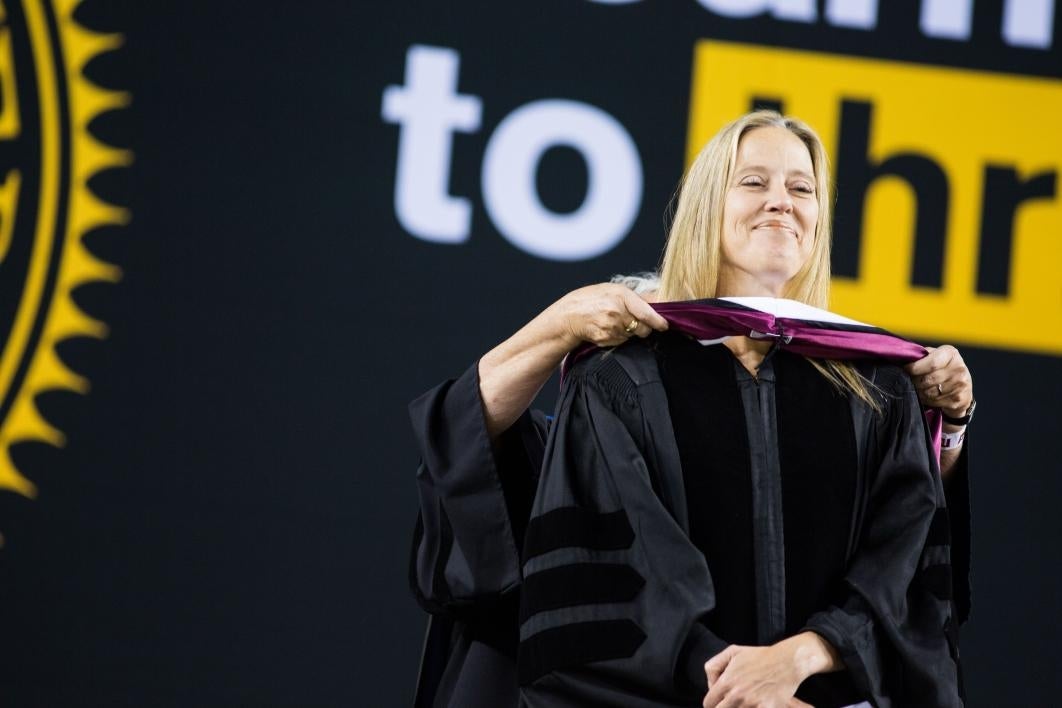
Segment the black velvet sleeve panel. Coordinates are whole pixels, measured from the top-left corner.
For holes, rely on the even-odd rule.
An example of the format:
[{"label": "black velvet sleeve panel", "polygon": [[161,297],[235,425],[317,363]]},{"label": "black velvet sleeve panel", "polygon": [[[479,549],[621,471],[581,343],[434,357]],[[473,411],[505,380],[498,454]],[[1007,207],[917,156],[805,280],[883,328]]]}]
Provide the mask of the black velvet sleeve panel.
[{"label": "black velvet sleeve panel", "polygon": [[970,438],[968,435],[961,449],[959,458],[943,483],[951,529],[951,558],[952,562],[954,599],[959,623],[965,623],[970,615],[972,599],[971,566],[971,542],[972,526],[971,521]]},{"label": "black velvet sleeve panel", "polygon": [[876,450],[871,450],[866,512],[846,574],[841,603],[811,617],[805,628],[823,636],[836,648],[858,687],[878,706],[961,706],[957,648],[953,641],[953,619],[949,549],[949,529],[944,494],[918,400],[910,381],[898,368],[879,366],[875,383],[886,393],[884,416],[871,416]]},{"label": "black velvet sleeve panel", "polygon": [[417,474],[420,509],[411,561],[411,586],[420,603],[430,612],[474,611],[477,604],[496,601],[497,596],[517,588],[521,580],[519,552],[535,488],[546,432],[546,420],[540,413],[526,411],[512,427],[492,443],[487,433],[479,390],[478,364],[474,364],[459,379],[444,382],[410,403],[409,411],[421,461]]},{"label": "black velvet sleeve panel", "polygon": [[[701,700],[705,693],[703,662],[727,645],[698,622],[714,605],[713,585],[704,560],[664,502],[681,483],[680,469],[662,469],[659,456],[661,425],[671,432],[658,376],[636,381],[620,362],[630,351],[600,354],[581,360],[568,374],[549,441],[525,546],[518,667],[523,699],[528,706],[582,706],[587,705],[678,706]],[[662,402],[664,419],[649,421],[643,412],[660,409],[657,401]]]}]

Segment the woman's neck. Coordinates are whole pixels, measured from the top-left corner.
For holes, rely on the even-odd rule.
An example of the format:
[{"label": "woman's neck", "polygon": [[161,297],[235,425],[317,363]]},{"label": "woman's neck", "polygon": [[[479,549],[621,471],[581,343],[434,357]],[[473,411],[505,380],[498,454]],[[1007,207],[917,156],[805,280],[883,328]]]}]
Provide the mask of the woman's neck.
[{"label": "woman's neck", "polygon": [[761,274],[757,276],[741,271],[736,271],[724,267],[720,273],[716,288],[716,297],[767,297],[780,298],[785,297],[788,281],[780,279],[772,273]]},{"label": "woman's neck", "polygon": [[757,375],[760,366],[771,347],[771,342],[766,340],[755,340],[745,336],[733,336],[726,339],[722,342],[753,376]]}]

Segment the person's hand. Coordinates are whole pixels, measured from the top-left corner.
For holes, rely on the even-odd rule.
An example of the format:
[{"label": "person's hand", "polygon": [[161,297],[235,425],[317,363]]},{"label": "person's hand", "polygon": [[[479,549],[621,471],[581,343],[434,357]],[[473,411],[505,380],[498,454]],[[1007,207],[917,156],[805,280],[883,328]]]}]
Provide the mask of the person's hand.
[{"label": "person's hand", "polygon": [[765,647],[731,645],[708,661],[705,666],[709,690],[702,703],[705,708],[728,708],[732,706],[752,706],[768,708],[802,706],[809,705],[793,697],[804,677],[799,669],[793,653],[784,642]]},{"label": "person's hand", "polygon": [[916,389],[920,401],[924,406],[940,408],[949,416],[959,418],[963,416],[973,401],[972,377],[959,352],[955,347],[947,345],[936,348],[928,348],[929,354],[921,359],[905,366],[905,370],[911,377]]},{"label": "person's hand", "polygon": [[667,329],[667,322],[641,297],[625,286],[617,284],[605,283],[585,287],[568,293],[549,308],[554,319],[573,348],[582,342],[588,342],[600,347],[617,346],[633,336],[646,337],[654,330],[663,331]]},{"label": "person's hand", "polygon": [[793,708],[809,706],[794,696],[800,684],[811,674],[836,671],[844,668],[839,655],[828,641],[814,631],[805,631],[766,647],[731,645],[705,663],[705,669],[709,690],[702,703],[705,708],[728,708],[738,706],[756,706]]}]

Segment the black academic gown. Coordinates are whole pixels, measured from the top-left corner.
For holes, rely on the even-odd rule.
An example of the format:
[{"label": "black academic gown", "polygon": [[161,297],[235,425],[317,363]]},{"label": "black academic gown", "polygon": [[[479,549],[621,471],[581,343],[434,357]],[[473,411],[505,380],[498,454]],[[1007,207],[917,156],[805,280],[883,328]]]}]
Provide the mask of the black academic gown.
[{"label": "black academic gown", "polygon": [[[411,406],[423,460],[419,473],[421,513],[411,566],[413,590],[433,616],[421,679],[422,705],[517,706],[516,682],[526,705],[697,705],[705,692],[703,662],[727,645],[700,621],[714,605],[711,575],[701,554],[690,542],[681,470],[665,397],[654,359],[643,344],[636,343],[582,360],[568,375],[558,406],[556,425],[544,449],[544,419],[526,413],[493,450],[485,434],[475,370],[424,395]],[[823,635],[836,647],[857,686],[878,705],[959,705],[954,619],[949,587],[948,527],[943,494],[928,447],[918,402],[906,377],[894,367],[868,367],[867,373],[886,394],[884,416],[875,416],[862,404],[852,402],[860,458],[858,523],[854,525],[844,601],[810,617],[806,627]],[[544,459],[536,497],[533,493],[535,464]]]}]

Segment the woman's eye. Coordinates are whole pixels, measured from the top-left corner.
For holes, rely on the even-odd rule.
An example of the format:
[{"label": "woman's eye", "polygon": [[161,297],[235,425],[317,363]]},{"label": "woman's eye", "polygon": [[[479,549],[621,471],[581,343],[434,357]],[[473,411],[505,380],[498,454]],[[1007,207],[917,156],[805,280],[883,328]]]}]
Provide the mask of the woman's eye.
[{"label": "woman's eye", "polygon": [[813,193],[813,188],[809,185],[805,183],[799,183],[792,186],[795,191],[802,193],[809,194]]},{"label": "woman's eye", "polygon": [[741,182],[742,185],[747,186],[763,186],[764,183],[762,179],[758,178],[747,178]]}]

